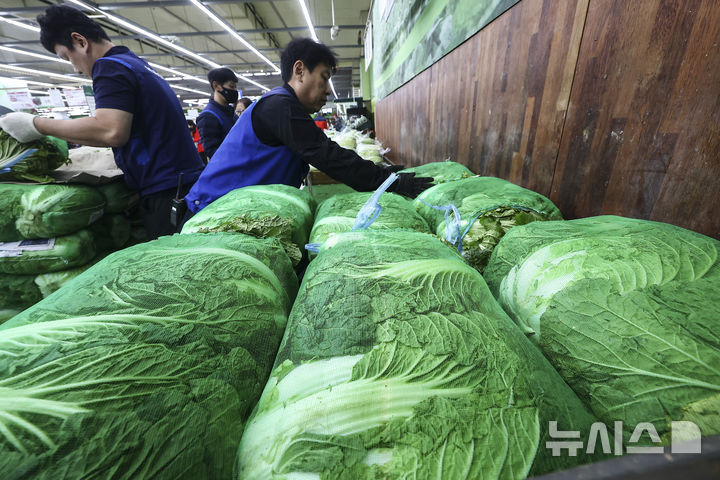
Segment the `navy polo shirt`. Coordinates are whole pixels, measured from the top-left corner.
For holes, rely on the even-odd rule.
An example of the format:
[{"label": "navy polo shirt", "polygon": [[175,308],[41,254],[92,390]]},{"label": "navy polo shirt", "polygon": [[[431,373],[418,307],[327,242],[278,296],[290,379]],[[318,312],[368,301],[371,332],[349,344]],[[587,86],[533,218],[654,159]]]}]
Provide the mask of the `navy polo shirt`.
[{"label": "navy polo shirt", "polygon": [[92,76],[96,107],[121,110],[133,114],[130,138],[127,144],[113,149],[118,167],[123,170],[128,187],[140,191],[143,196],[177,187],[179,173],[183,173],[183,184],[189,184],[196,180],[204,166],[195,147],[179,101],[169,85],[142,60],[123,46],[115,46],[93,64]]}]

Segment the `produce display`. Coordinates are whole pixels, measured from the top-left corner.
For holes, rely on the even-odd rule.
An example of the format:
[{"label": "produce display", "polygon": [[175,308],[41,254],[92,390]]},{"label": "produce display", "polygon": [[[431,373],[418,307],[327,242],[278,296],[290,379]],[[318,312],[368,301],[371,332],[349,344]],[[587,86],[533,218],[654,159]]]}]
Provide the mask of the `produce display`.
[{"label": "produce display", "polygon": [[105,200],[97,190],[88,186],[74,185],[0,184],[0,241],[14,241],[26,239],[48,238],[70,234],[86,227],[103,216]]},{"label": "produce display", "polygon": [[111,254],[42,301],[0,326],[0,478],[67,479],[87,478],[146,479],[229,479],[242,428],[267,379],[297,287],[297,280],[289,260],[276,241],[232,234],[172,235]]},{"label": "produce display", "polygon": [[[430,227],[439,237],[456,242],[461,238],[462,255],[471,266],[482,272],[494,247],[506,232],[516,226],[540,220],[562,220],[561,213],[549,199],[537,193],[496,177],[473,177],[435,185],[419,195],[414,201],[415,208],[427,220]],[[446,211],[431,207],[444,207],[454,205],[460,215],[460,221],[453,215],[446,216]]]},{"label": "produce display", "polygon": [[[363,206],[373,194],[373,192],[358,192],[354,193],[336,195],[325,201],[318,207],[310,236],[310,243],[322,243],[334,234],[350,231],[353,227],[356,217]],[[407,230],[430,233],[427,223],[414,209],[411,202],[402,196],[391,193],[385,193],[380,196],[378,203],[382,209],[381,213],[368,228],[372,230]]]},{"label": "produce display", "polygon": [[456,251],[431,235],[404,231],[354,231],[331,238],[306,270],[270,379],[242,436],[237,455],[235,478],[244,480],[310,478],[342,479],[399,478],[454,479],[519,479],[589,460],[581,453],[577,456],[553,456],[547,447],[549,420],[555,420],[561,429],[587,431],[594,418],[536,348],[509,319],[491,295],[481,275],[463,261]]},{"label": "produce display", "polygon": [[569,385],[604,423],[623,422],[626,438],[640,422],[650,422],[667,443],[672,420],[688,420],[696,423],[703,435],[720,434],[720,317],[717,312],[720,301],[720,241],[668,224],[611,216],[602,216],[563,222],[538,222],[513,229],[506,234],[495,249],[485,274],[489,286],[507,312],[538,346]]},{"label": "produce display", "polygon": [[465,166],[459,163],[447,160],[447,161],[427,163],[419,166],[407,168],[399,172],[402,173],[414,173],[419,177],[433,177],[433,184],[439,184],[471,177],[475,174]]},{"label": "produce display", "polygon": [[313,198],[307,191],[284,185],[258,185],[236,189],[219,198],[192,217],[183,227],[182,233],[234,232],[247,234],[261,238],[277,238],[280,242],[295,266],[300,263],[312,225],[315,205]]},{"label": "produce display", "polygon": [[[46,175],[68,161],[68,148],[66,142],[52,137],[46,137],[40,140],[26,143],[21,143],[0,128],[0,171],[9,168],[8,172],[0,172],[0,181],[22,181],[47,182],[53,180]],[[17,157],[34,148],[36,151],[28,155],[18,162],[10,165]]]}]

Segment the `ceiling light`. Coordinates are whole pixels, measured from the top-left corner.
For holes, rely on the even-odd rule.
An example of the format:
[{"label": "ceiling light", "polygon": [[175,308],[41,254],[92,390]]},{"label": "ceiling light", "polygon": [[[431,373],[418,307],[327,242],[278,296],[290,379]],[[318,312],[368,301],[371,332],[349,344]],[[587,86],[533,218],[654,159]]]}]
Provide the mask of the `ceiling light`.
[{"label": "ceiling light", "polygon": [[[221,65],[203,57],[202,56],[183,47],[175,44],[150,31],[121,18],[86,3],[80,0],[67,0],[88,10],[102,14],[109,20],[117,24],[130,30],[145,36],[171,49],[184,54],[205,64],[213,68],[221,67]],[[265,91],[270,89],[241,75],[237,75],[242,79],[259,87]]]},{"label": "ceiling light", "polygon": [[38,75],[66,80],[73,82],[82,83],[92,84],[91,80],[83,78],[60,74],[44,71],[15,66],[7,65],[0,64],[0,70],[4,70],[16,72],[25,73],[33,75]]},{"label": "ceiling light", "polygon": [[0,16],[0,21],[3,21],[10,24],[36,32],[40,32],[40,28],[32,25],[21,22],[2,16]]},{"label": "ceiling light", "polygon": [[63,60],[57,57],[19,49],[4,46],[0,46],[0,50],[3,50],[15,53],[43,59],[60,63],[71,65],[70,61]]},{"label": "ceiling light", "polygon": [[197,0],[190,0],[191,3],[201,10],[217,24],[224,29],[264,61],[270,65],[275,71],[280,72],[280,70],[274,63],[261,53],[232,27],[215,14],[214,12]]},{"label": "ceiling light", "polygon": [[174,88],[182,90],[200,94],[201,95],[208,95],[208,93],[189,88],[176,85],[171,85],[171,88]]},{"label": "ceiling light", "polygon": [[303,14],[311,34],[311,37],[317,42],[319,41],[316,35],[315,30],[310,17],[308,9],[305,4],[305,0],[298,0]]},{"label": "ceiling light", "polygon": [[[317,42],[319,41],[310,17],[309,12],[305,4],[305,0],[298,0],[310,32],[313,39]],[[335,99],[339,98],[338,97],[333,84],[332,79],[330,79],[329,82],[331,89]]]},{"label": "ceiling light", "polygon": [[206,80],[198,77],[187,74],[171,68],[162,66],[157,64],[148,62],[149,65],[154,68],[159,70],[179,76],[185,79],[192,80],[205,84],[208,82]]}]

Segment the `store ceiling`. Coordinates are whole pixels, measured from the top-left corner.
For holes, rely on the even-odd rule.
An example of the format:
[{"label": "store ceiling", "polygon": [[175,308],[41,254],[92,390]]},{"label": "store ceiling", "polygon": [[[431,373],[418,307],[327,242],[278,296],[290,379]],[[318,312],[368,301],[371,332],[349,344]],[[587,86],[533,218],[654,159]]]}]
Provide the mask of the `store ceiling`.
[{"label": "store ceiling", "polygon": [[[68,0],[61,2],[34,0],[3,0],[0,6],[0,17],[37,27],[35,17],[51,4],[64,3],[80,8],[102,25],[115,44],[126,46],[149,62],[182,73],[184,77],[166,70],[158,69],[169,81],[182,100],[203,98],[210,95],[205,73],[215,65],[227,66],[246,77],[240,79],[239,86],[245,96],[259,95],[264,91],[258,84],[269,89],[282,84],[278,69],[281,50],[291,39],[311,36],[298,0],[257,0],[246,2],[226,0],[201,0],[201,4],[196,0],[160,0],[102,1]],[[331,0],[305,0],[318,39],[332,48],[341,62],[333,81],[338,98],[347,98],[358,94],[360,83],[360,61],[363,51],[361,40],[371,0],[334,0],[335,23],[340,29],[335,39],[331,39],[330,29],[332,25]],[[17,71],[21,68],[79,77],[74,73],[71,65],[31,55],[26,52],[55,57],[40,46],[38,32],[0,20],[0,76],[63,86],[73,83],[69,79]],[[203,7],[208,9],[251,45],[246,46],[208,16]],[[30,84],[31,88],[47,88]],[[154,39],[146,33],[156,34]]]}]

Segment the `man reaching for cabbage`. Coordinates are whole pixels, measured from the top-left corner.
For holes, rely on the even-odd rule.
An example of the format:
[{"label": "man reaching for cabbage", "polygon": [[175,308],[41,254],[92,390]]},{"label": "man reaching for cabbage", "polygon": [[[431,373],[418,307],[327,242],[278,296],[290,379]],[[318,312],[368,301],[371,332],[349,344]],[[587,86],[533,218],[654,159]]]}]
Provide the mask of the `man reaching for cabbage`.
[{"label": "man reaching for cabbage", "polygon": [[[363,159],[352,150],[344,149],[328,138],[315,124],[310,114],[320,110],[331,92],[329,81],[336,68],[337,59],[327,46],[307,38],[292,40],[281,55],[281,74],[285,84],[268,92],[248,108],[233,127],[187,196],[188,218],[231,190],[246,186],[262,184],[283,184],[299,187],[311,164],[331,177],[359,191],[372,191],[382,184],[390,174],[404,168],[400,165],[385,167]],[[388,190],[412,198],[431,186],[432,177],[415,177],[413,173],[402,173]]]}]

